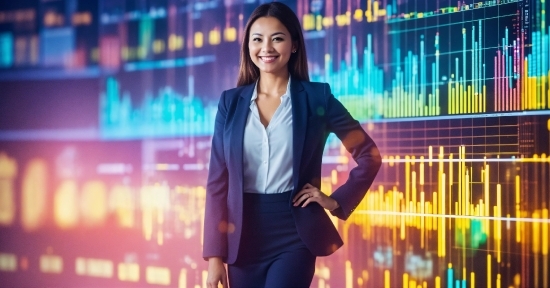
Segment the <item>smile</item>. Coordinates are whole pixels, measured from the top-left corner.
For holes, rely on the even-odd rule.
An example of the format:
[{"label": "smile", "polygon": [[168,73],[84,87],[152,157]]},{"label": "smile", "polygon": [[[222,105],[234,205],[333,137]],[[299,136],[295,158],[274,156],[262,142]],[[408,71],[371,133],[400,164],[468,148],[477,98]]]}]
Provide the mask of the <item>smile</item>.
[{"label": "smile", "polygon": [[275,59],[279,56],[259,56],[260,59],[265,63],[270,63],[275,61]]}]

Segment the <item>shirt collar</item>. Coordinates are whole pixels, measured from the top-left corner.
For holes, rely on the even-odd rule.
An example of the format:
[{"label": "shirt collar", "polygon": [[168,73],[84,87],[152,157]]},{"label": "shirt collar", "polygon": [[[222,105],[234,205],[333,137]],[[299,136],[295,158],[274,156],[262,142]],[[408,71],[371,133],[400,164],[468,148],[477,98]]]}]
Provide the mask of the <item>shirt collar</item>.
[{"label": "shirt collar", "polygon": [[[287,86],[286,92],[281,96],[281,102],[290,97],[290,92],[291,78],[289,74],[289,80]],[[254,90],[252,95],[251,102],[254,102],[257,98],[257,87],[259,79],[258,81],[257,79],[255,86],[254,85]]]}]

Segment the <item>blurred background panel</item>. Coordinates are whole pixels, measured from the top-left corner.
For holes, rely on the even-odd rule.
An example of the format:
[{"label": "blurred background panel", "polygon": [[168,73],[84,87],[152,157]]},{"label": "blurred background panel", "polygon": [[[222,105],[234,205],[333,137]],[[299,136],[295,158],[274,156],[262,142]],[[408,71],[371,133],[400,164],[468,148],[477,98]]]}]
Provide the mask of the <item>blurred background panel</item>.
[{"label": "blurred background panel", "polygon": [[[25,0],[0,2],[0,287],[68,286],[73,287],[205,287],[207,263],[201,257],[205,190],[214,120],[220,92],[235,86],[244,26],[253,9],[265,1],[245,0],[96,0]],[[298,0],[284,2],[296,12],[304,28],[311,80],[330,83],[332,91],[377,143],[383,156],[383,167],[365,199],[347,222],[332,219],[347,244],[330,257],[318,258],[312,287],[550,287],[549,247],[550,153],[550,48],[547,4],[544,0],[468,1],[350,0],[343,1]],[[334,135],[330,135],[324,157],[321,189],[328,194],[344,183],[355,162]]]}]

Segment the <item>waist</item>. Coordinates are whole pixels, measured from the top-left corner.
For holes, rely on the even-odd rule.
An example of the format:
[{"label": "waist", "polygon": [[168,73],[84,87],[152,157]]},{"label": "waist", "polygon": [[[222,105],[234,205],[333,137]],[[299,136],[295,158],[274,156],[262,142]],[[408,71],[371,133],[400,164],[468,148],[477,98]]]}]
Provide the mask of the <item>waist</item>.
[{"label": "waist", "polygon": [[243,193],[244,210],[249,211],[255,213],[264,213],[283,212],[287,211],[290,212],[290,201],[291,191],[287,191],[287,192],[271,194],[247,193]]}]

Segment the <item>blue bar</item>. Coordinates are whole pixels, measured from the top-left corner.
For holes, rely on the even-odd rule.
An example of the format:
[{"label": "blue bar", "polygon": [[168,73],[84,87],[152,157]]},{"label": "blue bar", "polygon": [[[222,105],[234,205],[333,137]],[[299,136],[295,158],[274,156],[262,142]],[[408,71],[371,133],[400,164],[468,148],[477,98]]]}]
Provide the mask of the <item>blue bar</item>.
[{"label": "blue bar", "polygon": [[13,46],[13,37],[12,33],[8,32],[4,33],[0,33],[0,67],[9,67],[13,65],[13,58],[14,60],[13,53],[14,55]]},{"label": "blue bar", "polygon": [[453,274],[453,270],[452,268],[448,268],[447,273],[447,285],[448,283],[447,287],[449,288],[453,288],[454,277]]}]

